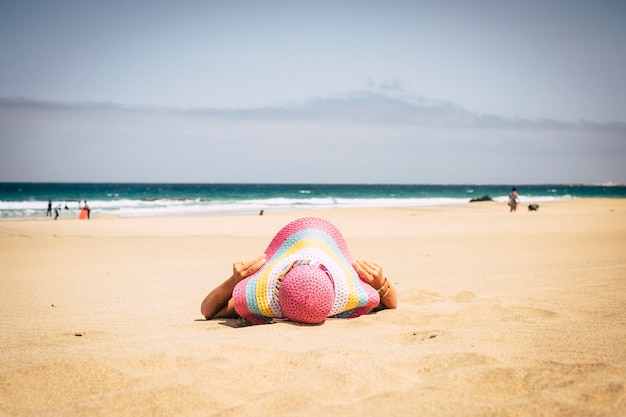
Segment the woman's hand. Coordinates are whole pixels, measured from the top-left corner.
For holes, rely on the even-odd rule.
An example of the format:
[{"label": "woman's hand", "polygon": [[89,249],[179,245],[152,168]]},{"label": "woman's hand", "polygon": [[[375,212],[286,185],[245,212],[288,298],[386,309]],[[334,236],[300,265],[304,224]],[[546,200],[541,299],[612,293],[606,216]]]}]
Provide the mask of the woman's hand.
[{"label": "woman's hand", "polygon": [[253,274],[260,269],[262,265],[266,263],[266,257],[264,253],[253,260],[248,262],[237,261],[233,263],[233,278],[238,282],[244,279]]},{"label": "woman's hand", "polygon": [[357,272],[360,278],[374,288],[378,289],[384,284],[385,278],[383,272],[382,266],[374,262],[365,260],[367,261],[357,261],[353,263],[353,266]]},{"label": "woman's hand", "polygon": [[388,279],[384,277],[382,266],[372,261],[355,261],[353,266],[362,280],[374,288],[379,294],[381,303],[377,309],[384,308],[394,309],[397,308],[397,297],[396,290]]},{"label": "woman's hand", "polygon": [[236,285],[242,280],[256,272],[266,261],[266,256],[264,254],[248,262],[237,261],[233,263],[233,275],[211,291],[205,298],[201,304],[201,312],[207,320],[216,317],[224,317],[233,318],[238,317],[232,302],[232,292]]}]

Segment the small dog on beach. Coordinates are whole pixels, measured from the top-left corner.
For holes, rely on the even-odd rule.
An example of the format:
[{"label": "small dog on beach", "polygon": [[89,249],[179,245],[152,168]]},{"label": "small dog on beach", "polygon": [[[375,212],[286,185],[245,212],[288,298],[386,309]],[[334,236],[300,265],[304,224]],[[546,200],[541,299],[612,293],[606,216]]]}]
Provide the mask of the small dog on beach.
[{"label": "small dog on beach", "polygon": [[537,211],[539,209],[539,205],[537,204],[531,204],[529,205],[528,206],[528,211]]}]

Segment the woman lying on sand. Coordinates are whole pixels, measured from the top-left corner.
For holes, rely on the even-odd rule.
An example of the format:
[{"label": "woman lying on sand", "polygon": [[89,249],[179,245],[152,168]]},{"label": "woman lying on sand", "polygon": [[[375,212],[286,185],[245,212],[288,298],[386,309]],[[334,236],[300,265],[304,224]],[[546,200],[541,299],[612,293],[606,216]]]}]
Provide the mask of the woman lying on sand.
[{"label": "woman lying on sand", "polygon": [[343,237],[336,227],[324,219],[310,217],[300,219],[290,223],[279,231],[262,255],[249,262],[234,262],[233,275],[209,293],[201,303],[201,311],[205,318],[243,318],[254,324],[270,323],[278,319],[314,324],[323,323],[327,317],[338,318],[352,318],[380,309],[397,307],[397,294],[390,281],[384,276],[382,267],[371,261],[353,261]]}]

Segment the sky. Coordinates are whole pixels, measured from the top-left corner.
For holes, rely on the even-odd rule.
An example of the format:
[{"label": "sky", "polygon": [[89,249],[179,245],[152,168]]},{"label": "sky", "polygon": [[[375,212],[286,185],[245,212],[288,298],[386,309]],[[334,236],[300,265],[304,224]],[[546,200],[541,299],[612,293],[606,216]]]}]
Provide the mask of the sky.
[{"label": "sky", "polygon": [[236,1],[6,1],[0,2],[0,181],[85,182],[200,182],[484,184],[581,183],[626,183],[626,1],[473,1]]}]

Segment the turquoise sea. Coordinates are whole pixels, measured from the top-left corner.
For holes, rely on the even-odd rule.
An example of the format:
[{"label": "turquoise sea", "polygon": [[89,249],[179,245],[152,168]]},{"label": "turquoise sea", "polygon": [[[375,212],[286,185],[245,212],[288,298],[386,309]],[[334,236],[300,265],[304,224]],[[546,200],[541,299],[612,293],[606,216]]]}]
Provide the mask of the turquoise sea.
[{"label": "turquoise sea", "polygon": [[[46,218],[48,201],[52,200],[53,208],[61,204],[61,216],[74,216],[78,214],[79,202],[87,201],[91,211],[91,217],[108,216],[134,217],[196,215],[248,215],[274,211],[368,207],[428,206],[438,205],[467,204],[470,199],[486,196],[504,203],[513,185],[410,185],[388,184],[204,184],[110,183],[0,183],[0,219]],[[626,185],[614,185],[542,184],[544,185],[516,185],[521,199],[521,205],[525,203],[578,198],[626,198]]]}]

